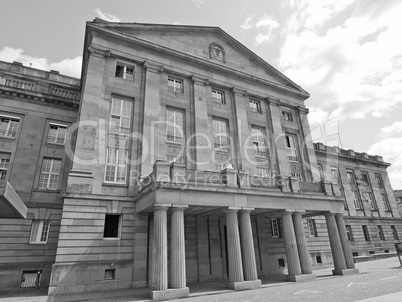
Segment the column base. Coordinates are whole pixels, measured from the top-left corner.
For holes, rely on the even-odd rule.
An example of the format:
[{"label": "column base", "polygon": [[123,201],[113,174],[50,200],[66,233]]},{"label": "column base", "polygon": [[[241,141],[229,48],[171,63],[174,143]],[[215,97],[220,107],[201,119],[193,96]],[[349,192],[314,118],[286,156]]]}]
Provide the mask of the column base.
[{"label": "column base", "polygon": [[302,282],[311,281],[316,279],[316,275],[314,274],[303,274],[299,275],[287,275],[286,278],[287,281],[298,282]]},{"label": "column base", "polygon": [[346,269],[338,270],[336,269],[332,270],[333,275],[348,275],[359,274],[359,270],[356,268],[352,269]]},{"label": "column base", "polygon": [[228,282],[227,287],[236,291],[247,290],[259,288],[261,288],[262,284],[261,280],[257,279],[257,280],[246,281],[238,282]]},{"label": "column base", "polygon": [[189,289],[190,288],[186,287],[185,288],[175,289],[170,289],[155,291],[150,290],[150,295],[153,300],[158,300],[156,301],[163,300],[167,300],[181,298],[188,297],[189,295]]}]

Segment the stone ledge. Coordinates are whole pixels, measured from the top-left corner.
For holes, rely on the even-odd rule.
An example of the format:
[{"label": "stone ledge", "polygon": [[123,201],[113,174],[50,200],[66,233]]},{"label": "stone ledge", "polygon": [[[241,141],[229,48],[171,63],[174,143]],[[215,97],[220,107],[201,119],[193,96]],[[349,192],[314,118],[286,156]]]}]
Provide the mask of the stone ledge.
[{"label": "stone ledge", "polygon": [[298,282],[304,282],[311,281],[316,279],[316,275],[314,274],[303,274],[299,275],[287,275],[286,278],[287,281]]},{"label": "stone ledge", "polygon": [[359,270],[355,268],[354,269],[350,269],[336,270],[337,269],[332,270],[333,275],[348,275],[359,274]]},{"label": "stone ledge", "polygon": [[262,285],[261,280],[257,279],[257,280],[248,281],[236,282],[228,282],[228,288],[232,289],[236,291],[247,290],[259,288],[261,288]]},{"label": "stone ledge", "polygon": [[170,289],[155,291],[150,290],[150,295],[153,300],[157,300],[158,301],[163,300],[167,300],[181,298],[188,297],[189,295],[189,289],[190,288],[186,287],[185,288],[175,289]]}]

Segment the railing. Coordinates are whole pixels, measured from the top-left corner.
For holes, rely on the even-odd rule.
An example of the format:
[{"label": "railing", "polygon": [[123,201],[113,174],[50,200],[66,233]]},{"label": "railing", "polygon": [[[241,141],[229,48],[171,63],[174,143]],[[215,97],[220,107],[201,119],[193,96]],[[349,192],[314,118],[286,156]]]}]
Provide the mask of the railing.
[{"label": "railing", "polygon": [[35,90],[35,83],[21,80],[13,79],[6,79],[5,82],[5,86],[8,86],[21,89],[28,90]]},{"label": "railing", "polygon": [[51,93],[49,94],[56,96],[71,99],[76,99],[78,95],[78,93],[77,92],[64,89],[55,87],[51,87]]},{"label": "railing", "polygon": [[324,189],[321,183],[300,182],[299,182],[300,190],[300,191],[305,192],[322,193],[324,193]]},{"label": "railing", "polygon": [[253,187],[275,188],[277,188],[280,186],[277,184],[277,180],[274,178],[257,176],[253,175],[254,176],[250,176],[250,186]]},{"label": "railing", "polygon": [[186,178],[187,182],[193,183],[197,185],[220,185],[224,186],[225,184],[225,177],[220,173],[222,172],[209,171],[205,171],[193,170],[187,169],[186,174]]}]

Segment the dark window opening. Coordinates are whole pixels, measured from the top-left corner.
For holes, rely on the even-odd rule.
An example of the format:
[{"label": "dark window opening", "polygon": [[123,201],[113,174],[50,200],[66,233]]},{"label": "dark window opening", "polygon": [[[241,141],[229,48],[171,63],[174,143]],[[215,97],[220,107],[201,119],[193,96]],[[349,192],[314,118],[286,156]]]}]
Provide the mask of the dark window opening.
[{"label": "dark window opening", "polygon": [[370,237],[367,226],[362,226],[363,231],[364,235],[365,241],[370,241]]},{"label": "dark window opening", "polygon": [[375,254],[375,252],[373,251],[369,251],[369,254]]},{"label": "dark window opening", "polygon": [[384,250],[384,253],[389,253],[389,250]]},{"label": "dark window opening", "polygon": [[358,252],[352,252],[352,256],[355,257],[359,256]]},{"label": "dark window opening", "polygon": [[322,262],[321,256],[316,256],[316,259],[317,263],[321,264]]},{"label": "dark window opening", "polygon": [[285,267],[285,263],[284,259],[278,259],[279,268],[280,267]]},{"label": "dark window opening", "polygon": [[104,234],[104,238],[118,238],[119,236],[119,225],[120,215],[112,215],[106,214],[105,219]]},{"label": "dark window opening", "polygon": [[105,272],[104,276],[104,280],[115,280],[115,271],[117,270],[113,269],[106,269]]}]

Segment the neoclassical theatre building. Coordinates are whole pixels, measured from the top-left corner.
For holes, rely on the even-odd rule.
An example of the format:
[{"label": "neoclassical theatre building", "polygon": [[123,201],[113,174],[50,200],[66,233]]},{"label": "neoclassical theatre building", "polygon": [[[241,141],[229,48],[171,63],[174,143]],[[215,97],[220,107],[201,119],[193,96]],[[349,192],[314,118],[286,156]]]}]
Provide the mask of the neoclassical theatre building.
[{"label": "neoclassical theatre building", "polygon": [[238,290],[258,288],[265,275],[286,275],[289,281],[314,280],[313,269],[332,266],[334,275],[356,273],[353,257],[392,251],[393,244],[402,234],[402,225],[386,170],[389,165],[380,157],[313,143],[309,138],[310,130],[304,101],[310,96],[307,92],[219,28],[211,27],[107,22],[97,18],[86,26],[81,80],[65,77],[54,71],[44,72],[15,63],[0,62],[0,154],[1,158],[0,207],[0,288],[49,286],[49,295],[148,286],[154,300],[188,296],[191,283],[225,279],[231,289]]}]

